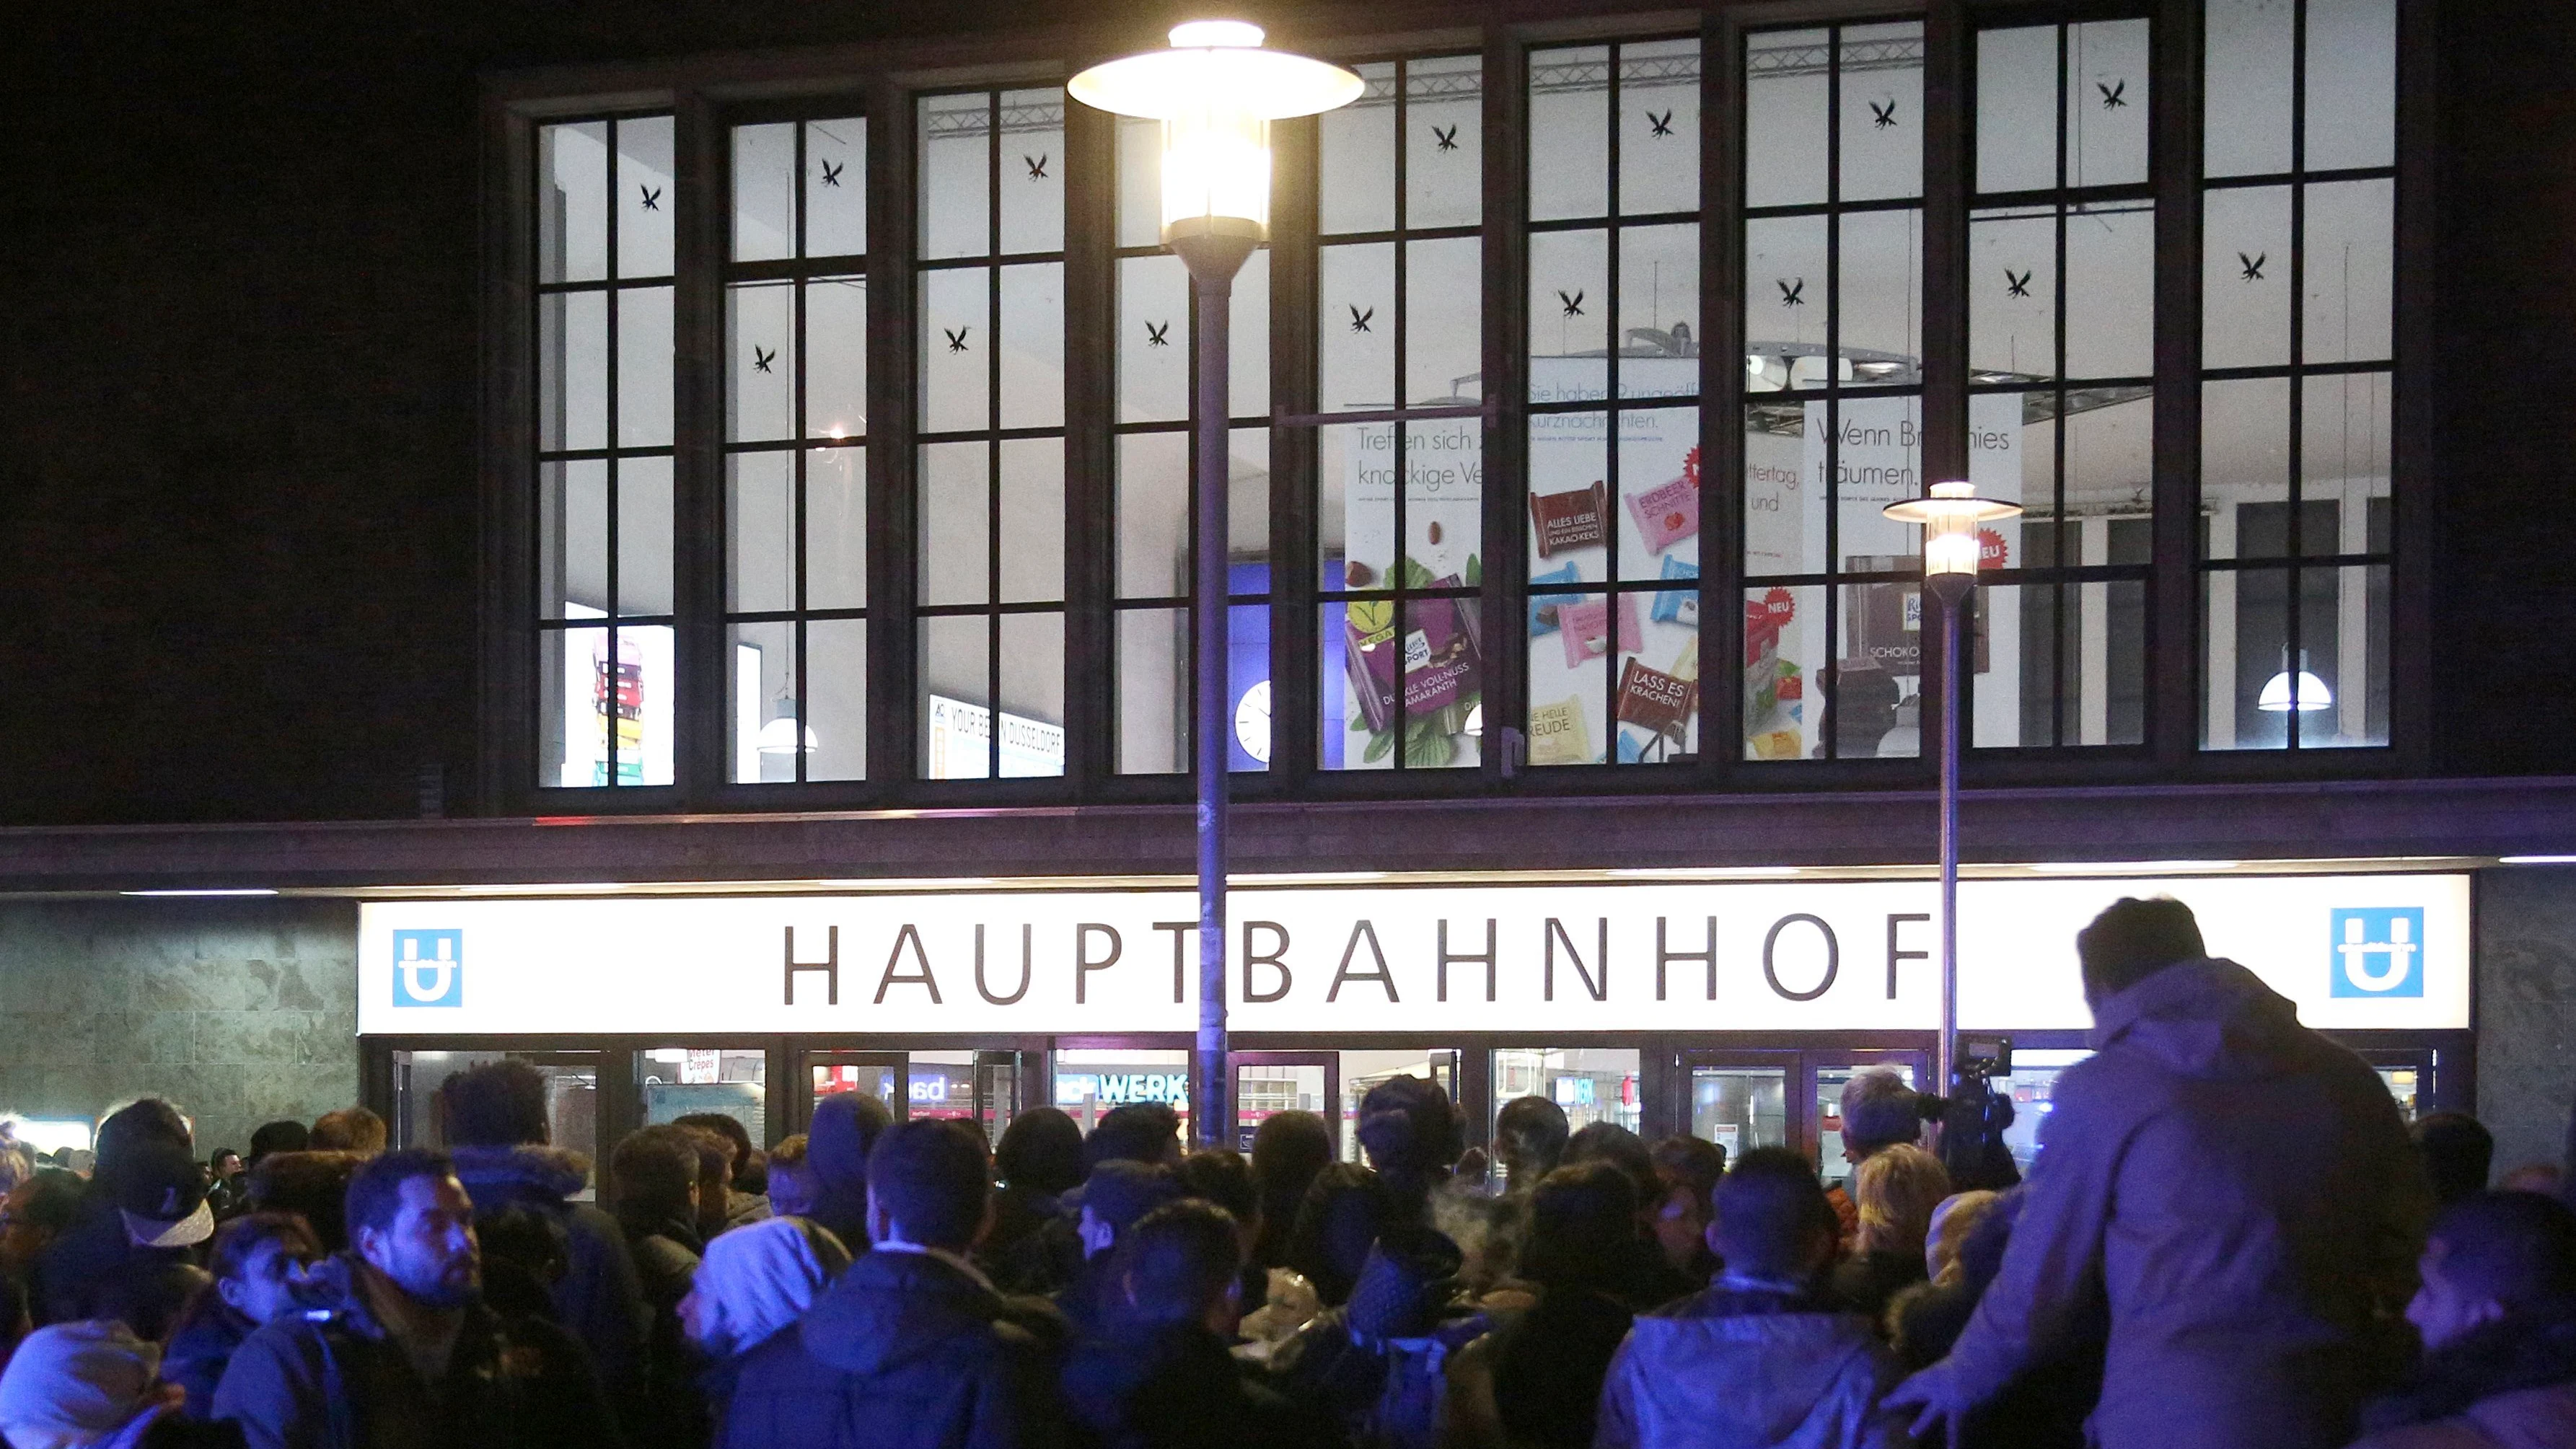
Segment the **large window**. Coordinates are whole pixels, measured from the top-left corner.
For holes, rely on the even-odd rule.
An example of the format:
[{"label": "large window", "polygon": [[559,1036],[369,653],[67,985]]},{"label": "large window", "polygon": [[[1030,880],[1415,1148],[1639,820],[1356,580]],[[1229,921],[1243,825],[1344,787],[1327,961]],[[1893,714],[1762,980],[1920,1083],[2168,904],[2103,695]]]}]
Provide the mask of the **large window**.
[{"label": "large window", "polygon": [[673,121],[667,115],[547,125],[535,132],[535,501],[539,780],[558,787],[668,785],[674,781],[674,246]]},{"label": "large window", "polygon": [[1354,415],[1317,428],[1316,507],[1321,593],[1319,763],[1326,770],[1472,767],[1480,762],[1487,647],[1479,598],[1483,577],[1483,83],[1482,58],[1464,55],[1361,64],[1363,98],[1320,119],[1316,198],[1315,413]]},{"label": "large window", "polygon": [[2212,749],[2307,749],[2387,744],[2392,531],[2393,225],[2395,198],[2395,20],[2393,0],[2208,0],[2206,15],[2201,364],[2204,747]]},{"label": "large window", "polygon": [[1922,637],[1917,531],[1884,518],[1885,504],[1922,492],[1923,29],[1914,22],[1766,32],[1752,34],[1744,51],[1743,288],[1746,405],[1743,534],[1744,671],[1740,699],[1745,759],[1790,760],[1911,756],[1919,753]]},{"label": "large window", "polygon": [[732,131],[732,206],[725,321],[727,397],[727,637],[731,652],[730,779],[739,782],[857,779],[867,775],[867,430],[866,121],[844,118],[739,126]]},{"label": "large window", "polygon": [[1692,39],[1535,51],[1529,62],[1528,244],[1527,726],[1530,764],[1545,766],[1695,760],[1699,746],[1700,410],[1699,44]]},{"label": "large window", "polygon": [[1067,165],[1063,92],[1047,88],[928,96],[917,102],[918,206],[917,602],[920,768],[929,779],[1062,775],[1065,768],[1065,552],[1064,203]]},{"label": "large window", "polygon": [[2146,580],[2152,553],[2155,203],[2149,163],[2152,105],[2150,22],[2131,19],[1981,30],[1976,37],[1973,196],[1969,230],[1970,474],[1980,493],[2024,503],[2024,515],[1989,526],[1983,563],[1999,572],[1979,593],[1970,670],[1972,742],[1980,747],[2134,744],[2144,741]]}]

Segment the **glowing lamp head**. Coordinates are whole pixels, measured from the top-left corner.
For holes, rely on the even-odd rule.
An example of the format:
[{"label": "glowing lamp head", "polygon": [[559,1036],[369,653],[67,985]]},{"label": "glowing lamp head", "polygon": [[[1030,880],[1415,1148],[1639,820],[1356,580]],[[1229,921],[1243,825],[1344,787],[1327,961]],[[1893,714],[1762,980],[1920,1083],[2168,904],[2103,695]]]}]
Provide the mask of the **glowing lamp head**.
[{"label": "glowing lamp head", "polygon": [[2326,710],[2333,706],[2334,698],[2329,686],[2308,668],[2308,652],[2300,650],[2297,670],[2289,668],[2285,647],[2282,669],[2268,680],[2258,695],[2257,710],[2269,713],[2310,713]]},{"label": "glowing lamp head", "polygon": [[1976,496],[1972,483],[1955,481],[1932,484],[1927,495],[1888,505],[1881,511],[1889,518],[1924,527],[1923,555],[1926,578],[1937,588],[1962,590],[1973,585],[1981,563],[1980,525],[2022,513],[2020,505]]},{"label": "glowing lamp head", "polygon": [[1166,243],[1195,236],[1230,237],[1257,243],[1266,235],[1272,169],[1268,122],[1333,109],[1358,98],[1365,86],[1355,73],[1322,61],[1262,48],[1262,29],[1240,20],[1203,20],[1178,25],[1169,32],[1170,48],[1109,61],[1078,73],[1067,86],[1072,97],[1099,110],[1162,121],[1162,234]]}]

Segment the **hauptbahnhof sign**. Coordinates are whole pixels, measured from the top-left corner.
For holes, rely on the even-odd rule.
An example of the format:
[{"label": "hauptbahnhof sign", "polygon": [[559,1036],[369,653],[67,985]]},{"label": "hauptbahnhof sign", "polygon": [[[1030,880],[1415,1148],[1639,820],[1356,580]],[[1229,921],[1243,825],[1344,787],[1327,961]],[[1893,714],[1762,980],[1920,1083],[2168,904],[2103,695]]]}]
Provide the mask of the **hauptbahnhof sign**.
[{"label": "hauptbahnhof sign", "polygon": [[[611,897],[368,903],[361,908],[361,1032],[376,1035],[754,1032],[1074,1034],[1190,1032],[1196,1024],[1196,908],[1189,891],[1083,889],[830,896]],[[1245,1033],[1932,1030],[1938,1022],[1936,887],[1918,881],[1279,887],[1238,890],[1231,898],[1231,1022]],[[2438,1030],[2470,1026],[2470,884],[2461,874],[2228,876],[1974,881],[1961,884],[1960,1019],[1969,1030],[2082,1029],[2090,1024],[2077,977],[2074,934],[2120,895],[2173,895],[2195,909],[2212,952],[2240,961],[2298,1004],[2302,1021],[2330,1029]]]}]

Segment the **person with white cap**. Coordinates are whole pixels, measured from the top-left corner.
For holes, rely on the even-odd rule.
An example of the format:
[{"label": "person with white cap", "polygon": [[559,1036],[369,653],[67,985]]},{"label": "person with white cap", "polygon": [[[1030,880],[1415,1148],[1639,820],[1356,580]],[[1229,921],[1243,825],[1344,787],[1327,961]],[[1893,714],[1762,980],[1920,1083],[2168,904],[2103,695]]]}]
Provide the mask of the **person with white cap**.
[{"label": "person with white cap", "polygon": [[803,1218],[775,1217],[740,1226],[710,1241],[689,1290],[677,1307],[684,1332],[711,1365],[700,1381],[713,1421],[721,1424],[742,1357],[798,1321],[827,1286],[852,1262],[848,1249],[829,1230]]},{"label": "person with white cap", "polygon": [[115,1320],[90,1320],[51,1325],[37,1330],[19,1345],[0,1379],[0,1434],[13,1449],[127,1449],[142,1443],[155,1424],[178,1408],[181,1390],[157,1383],[160,1350]]},{"label": "person with white cap", "polygon": [[215,1225],[202,1168],[185,1145],[152,1138],[121,1149],[93,1185],[91,1215],[48,1252],[39,1317],[47,1322],[116,1317],[147,1338],[162,1339],[207,1276],[194,1264],[194,1249],[211,1236]]}]

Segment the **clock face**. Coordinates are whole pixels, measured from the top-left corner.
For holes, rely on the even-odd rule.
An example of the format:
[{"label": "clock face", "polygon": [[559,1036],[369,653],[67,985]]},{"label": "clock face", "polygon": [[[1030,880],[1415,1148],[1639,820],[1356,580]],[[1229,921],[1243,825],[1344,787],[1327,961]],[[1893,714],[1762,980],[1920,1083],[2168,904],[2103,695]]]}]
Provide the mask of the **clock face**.
[{"label": "clock face", "polygon": [[1234,718],[1234,728],[1241,747],[1255,760],[1266,765],[1270,760],[1272,738],[1271,723],[1271,684],[1264,679],[1249,688],[1238,702]]}]

